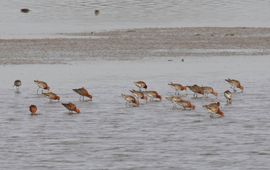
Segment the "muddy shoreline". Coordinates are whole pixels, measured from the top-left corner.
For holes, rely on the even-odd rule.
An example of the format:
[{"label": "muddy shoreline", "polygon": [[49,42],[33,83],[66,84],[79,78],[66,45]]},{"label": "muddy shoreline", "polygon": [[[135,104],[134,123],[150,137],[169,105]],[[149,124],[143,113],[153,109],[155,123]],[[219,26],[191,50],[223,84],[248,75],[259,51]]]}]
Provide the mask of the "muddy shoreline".
[{"label": "muddy shoreline", "polygon": [[155,28],[133,29],[104,32],[81,33],[71,34],[61,34],[61,38],[29,39],[0,39],[0,64],[48,64],[69,63],[75,61],[82,61],[95,59],[114,60],[134,60],[151,57],[174,57],[197,56],[209,56],[256,55],[270,55],[270,28],[259,28],[237,27],[233,28],[219,27],[188,27],[186,28]]}]

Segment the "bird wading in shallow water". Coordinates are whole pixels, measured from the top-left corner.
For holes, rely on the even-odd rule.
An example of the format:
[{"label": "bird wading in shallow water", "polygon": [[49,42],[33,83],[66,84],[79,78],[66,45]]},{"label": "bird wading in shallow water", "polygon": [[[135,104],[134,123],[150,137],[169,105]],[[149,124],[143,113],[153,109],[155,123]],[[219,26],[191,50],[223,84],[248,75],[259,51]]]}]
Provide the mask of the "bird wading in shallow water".
[{"label": "bird wading in shallow water", "polygon": [[146,103],[148,98],[147,97],[143,92],[134,90],[130,90],[130,92],[137,98],[138,102],[140,100],[138,99],[145,100]]},{"label": "bird wading in shallow water", "polygon": [[75,112],[76,113],[80,113],[80,111],[76,106],[76,105],[70,102],[71,103],[62,103],[62,105],[72,113]]},{"label": "bird wading in shallow water", "polygon": [[175,90],[175,95],[179,95],[180,93],[178,92],[182,91],[186,91],[187,89],[187,87],[180,84],[171,82],[172,83],[167,84],[170,86]]},{"label": "bird wading in shallow water", "polygon": [[50,89],[50,88],[46,82],[38,80],[34,80],[34,81],[38,87],[37,92],[38,95],[39,89],[42,89],[42,94],[44,89],[45,90],[49,91]]},{"label": "bird wading in shallow water", "polygon": [[92,101],[92,97],[93,98],[91,94],[87,91],[87,88],[86,90],[83,86],[82,88],[74,89],[72,90],[75,92],[80,95],[80,101],[82,96],[82,101],[84,101],[84,97],[88,97],[90,101]]},{"label": "bird wading in shallow water", "polygon": [[14,88],[15,86],[17,93],[19,90],[19,88],[22,84],[21,80],[15,80],[14,83]]},{"label": "bird wading in shallow water", "polygon": [[190,86],[186,86],[194,93],[193,96],[195,98],[199,97],[198,96],[198,94],[204,95],[204,91],[202,87],[195,84],[196,85]]},{"label": "bird wading in shallow water", "polygon": [[133,107],[138,107],[139,106],[139,102],[134,96],[130,95],[121,94],[121,95],[124,99],[125,100],[127,105],[129,105]]},{"label": "bird wading in shallow water", "polygon": [[224,113],[221,111],[220,107],[220,103],[218,102],[214,103],[211,103],[207,105],[203,105],[203,107],[207,109],[207,110],[210,114],[210,117],[213,118],[219,118],[224,117]]},{"label": "bird wading in shallow water", "polygon": [[227,104],[231,104],[232,102],[232,93],[228,90],[227,89],[224,93],[224,95],[227,101]]},{"label": "bird wading in shallow water", "polygon": [[236,90],[237,88],[241,90],[242,93],[244,89],[245,88],[241,85],[240,81],[233,79],[228,79],[230,78],[224,80],[230,84],[232,89],[233,89],[234,92],[238,91]]},{"label": "bird wading in shallow water", "polygon": [[161,101],[162,99],[161,95],[158,95],[160,94],[156,91],[143,91],[144,95],[146,95],[150,100],[151,101]]},{"label": "bird wading in shallow water", "polygon": [[30,105],[29,108],[30,113],[31,111],[31,115],[37,115],[37,106],[35,105]]},{"label": "bird wading in shallow water", "polygon": [[58,100],[59,102],[60,98],[57,94],[56,94],[52,92],[47,92],[49,93],[42,93],[42,94],[50,99],[50,101],[53,100]]},{"label": "bird wading in shallow water", "polygon": [[146,90],[148,86],[146,84],[144,81],[138,81],[133,83],[139,88],[140,92],[142,90],[140,89],[145,89]]}]

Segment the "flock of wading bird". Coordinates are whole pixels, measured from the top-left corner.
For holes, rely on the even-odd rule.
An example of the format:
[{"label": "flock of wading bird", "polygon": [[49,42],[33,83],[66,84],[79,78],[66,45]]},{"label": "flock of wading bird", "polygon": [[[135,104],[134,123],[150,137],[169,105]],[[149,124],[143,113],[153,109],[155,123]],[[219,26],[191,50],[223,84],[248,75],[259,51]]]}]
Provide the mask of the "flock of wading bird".
[{"label": "flock of wading bird", "polygon": [[[169,83],[168,85],[172,87],[175,91],[174,95],[166,97],[165,98],[172,103],[174,108],[180,107],[185,110],[194,110],[196,106],[189,101],[182,98],[182,97],[187,96],[187,91],[188,89],[193,92],[193,97],[196,99],[200,95],[207,97],[211,94],[217,97],[218,93],[211,87],[207,86],[200,86],[196,85],[189,86],[185,86],[178,83]],[[147,90],[147,84],[143,81],[138,81],[133,83],[140,89],[138,90],[130,90],[131,94],[123,94],[121,95],[126,102],[126,105],[133,107],[136,107],[140,106],[140,103],[146,103],[149,101],[161,101],[162,99],[161,95],[156,91],[151,91]],[[60,97],[56,94],[51,91],[50,92],[50,88],[46,82],[38,80],[34,80],[34,83],[38,86],[37,95],[41,89],[41,94],[47,97],[51,101],[60,101]],[[236,93],[239,88],[241,93],[245,89],[238,80],[232,79],[226,79],[224,80],[230,84],[233,91],[227,90],[224,92],[224,96],[227,100],[227,104],[231,104],[232,102],[233,93]],[[220,102],[213,102],[203,106],[210,114],[210,118],[219,118],[224,117],[224,113],[220,110]],[[84,99],[85,97],[89,98],[86,101],[92,101],[92,96],[87,89],[83,87],[76,89],[71,89],[75,92],[80,95],[80,101],[85,101]],[[80,113],[80,109],[73,103],[69,102],[70,103],[62,103],[63,106],[72,113]],[[37,110],[38,110],[36,105],[30,105],[29,109],[32,115],[38,115]],[[14,87],[16,87],[16,90],[19,91],[19,87],[23,84],[19,79],[14,82]],[[181,91],[186,91],[185,95],[180,94]],[[44,89],[47,92],[43,92]]]}]

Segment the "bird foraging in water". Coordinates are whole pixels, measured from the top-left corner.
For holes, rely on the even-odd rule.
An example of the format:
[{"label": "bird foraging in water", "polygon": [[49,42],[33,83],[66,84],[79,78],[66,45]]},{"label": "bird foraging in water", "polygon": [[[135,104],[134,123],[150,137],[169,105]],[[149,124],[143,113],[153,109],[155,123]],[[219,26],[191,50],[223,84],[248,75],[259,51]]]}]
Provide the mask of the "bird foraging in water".
[{"label": "bird foraging in water", "polygon": [[206,95],[208,98],[208,94],[212,94],[217,97],[218,95],[218,94],[212,87],[206,86],[202,86],[201,88],[203,89],[204,95]]},{"label": "bird foraging in water", "polygon": [[202,87],[195,84],[196,85],[190,86],[186,86],[194,93],[193,96],[195,98],[199,97],[198,96],[198,94],[204,95],[204,91]]},{"label": "bird foraging in water", "polygon": [[121,94],[121,95],[124,99],[126,102],[126,104],[128,104],[133,107],[138,107],[139,106],[139,102],[138,101],[134,96],[130,95]]},{"label": "bird foraging in water", "polygon": [[241,84],[240,81],[233,79],[228,79],[230,78],[224,80],[229,83],[231,86],[231,87],[234,91],[234,92],[238,91],[235,89],[238,88],[242,91],[240,92],[243,92],[244,88]]},{"label": "bird foraging in water", "polygon": [[172,83],[167,84],[170,86],[175,90],[175,95],[179,95],[180,94],[179,91],[184,91],[185,90],[186,92],[187,88],[187,87],[180,84],[171,82]]},{"label": "bird foraging in water", "polygon": [[76,105],[70,102],[71,103],[62,103],[62,105],[72,113],[72,112],[79,113],[80,113],[80,111],[76,106]]},{"label": "bird foraging in water", "polygon": [[82,88],[74,89],[72,90],[75,92],[80,95],[80,100],[81,102],[81,98],[82,96],[82,101],[84,101],[84,97],[88,97],[90,101],[92,101],[92,97],[93,98],[91,94],[87,91],[87,88],[86,90],[83,86]]},{"label": "bird foraging in water", "polygon": [[203,107],[207,109],[207,110],[210,114],[210,117],[213,118],[219,118],[224,117],[224,113],[221,111],[220,107],[220,103],[218,102],[214,103],[211,103],[207,105],[203,105]]},{"label": "bird foraging in water", "polygon": [[37,106],[35,105],[30,105],[29,108],[30,113],[31,111],[31,115],[37,115],[36,111],[37,113]]},{"label": "bird foraging in water", "polygon": [[161,95],[158,95],[160,94],[156,91],[143,91],[144,95],[145,95],[150,98],[151,101],[155,101],[153,100],[157,101],[161,101],[162,99]]},{"label": "bird foraging in water", "polygon": [[50,99],[50,101],[53,100],[58,100],[59,102],[60,98],[59,96],[52,92],[47,92],[49,93],[42,93],[42,94]]},{"label": "bird foraging in water", "polygon": [[144,95],[144,93],[140,91],[132,90],[129,91],[138,99],[139,102],[139,99],[145,100],[145,102],[147,102],[147,98],[148,99],[146,95]]},{"label": "bird foraging in water", "polygon": [[50,88],[46,82],[38,80],[34,80],[34,81],[37,85],[38,86],[37,93],[38,95],[39,89],[42,89],[42,94],[44,89],[45,90],[49,91],[50,89]]},{"label": "bird foraging in water", "polygon": [[190,101],[182,100],[177,100],[174,102],[178,105],[182,106],[184,110],[195,110],[195,105],[193,105]]},{"label": "bird foraging in water", "polygon": [[231,104],[232,102],[232,93],[228,90],[227,89],[224,93],[224,95],[227,101],[227,104]]},{"label": "bird foraging in water", "polygon": [[142,88],[146,90],[147,88],[147,86],[145,82],[143,81],[138,81],[133,83],[139,88],[140,92]]},{"label": "bird foraging in water", "polygon": [[16,90],[19,91],[19,88],[22,84],[21,80],[15,80],[14,83],[14,87],[16,87]]}]

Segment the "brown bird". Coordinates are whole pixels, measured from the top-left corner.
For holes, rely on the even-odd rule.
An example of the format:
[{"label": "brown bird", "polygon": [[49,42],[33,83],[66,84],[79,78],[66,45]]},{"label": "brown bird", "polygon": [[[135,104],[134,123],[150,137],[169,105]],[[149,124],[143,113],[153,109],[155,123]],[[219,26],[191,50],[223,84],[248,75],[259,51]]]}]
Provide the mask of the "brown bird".
[{"label": "brown bird", "polygon": [[242,91],[240,92],[243,92],[244,88],[241,84],[240,81],[233,79],[225,79],[225,81],[229,83],[231,86],[231,87],[234,91],[235,92],[236,92],[236,88],[238,88]]},{"label": "brown bird", "polygon": [[71,103],[62,103],[63,106],[71,112],[81,113],[80,112],[80,111],[76,106],[75,104]]},{"label": "brown bird", "polygon": [[31,115],[37,115],[36,111],[37,113],[37,106],[35,105],[30,105],[29,108],[30,113],[31,111]]},{"label": "brown bird", "polygon": [[145,102],[147,102],[147,98],[148,99],[146,95],[144,95],[144,93],[140,91],[132,90],[129,91],[138,99],[139,102],[139,99],[145,100]]},{"label": "brown bird", "polygon": [[92,97],[93,98],[91,94],[83,87],[82,88],[74,89],[72,90],[75,92],[80,95],[80,101],[82,96],[83,100],[84,102],[84,97],[88,97],[90,100],[91,101],[92,101]]},{"label": "brown bird", "polygon": [[56,94],[52,92],[47,92],[49,93],[41,93],[50,99],[51,100],[58,100],[59,102],[60,98],[57,94]]},{"label": "brown bird", "polygon": [[208,96],[208,94],[213,94],[214,96],[218,96],[218,93],[211,87],[207,86],[203,86],[201,87],[203,90],[205,95]]},{"label": "brown bird", "polygon": [[211,103],[207,105],[202,106],[207,109],[210,114],[210,117],[213,118],[224,117],[224,113],[220,110],[220,103],[218,102],[214,103]]},{"label": "brown bird", "polygon": [[15,80],[14,83],[14,87],[16,87],[16,90],[19,91],[19,88],[22,84],[21,80]]},{"label": "brown bird", "polygon": [[161,101],[162,99],[161,95],[158,95],[160,94],[156,91],[143,91],[144,95],[145,95],[150,98],[151,101],[157,100],[155,101]]},{"label": "brown bird", "polygon": [[137,107],[139,106],[139,102],[138,101],[134,96],[130,95],[121,94],[121,95],[124,99],[126,102],[126,104],[129,104],[130,106]]},{"label": "brown bird", "polygon": [[147,86],[145,82],[143,81],[138,81],[133,83],[139,88],[140,92],[142,88],[145,89],[147,89]]},{"label": "brown bird", "polygon": [[39,89],[42,89],[42,93],[43,93],[43,89],[46,90],[48,90],[49,92],[50,88],[46,82],[37,80],[34,80],[34,81],[37,85],[38,86],[37,93],[38,94]]},{"label": "brown bird", "polygon": [[204,91],[202,87],[195,84],[196,85],[191,86],[187,86],[194,94],[193,93],[193,97],[197,98],[198,96],[198,94],[204,95]]},{"label": "brown bird", "polygon": [[228,90],[227,89],[224,93],[224,95],[227,101],[227,104],[231,104],[232,102],[232,93]]},{"label": "brown bird", "polygon": [[190,101],[182,100],[177,100],[179,101],[175,101],[175,103],[181,106],[186,110],[194,110],[195,109],[195,105],[193,105]]},{"label": "brown bird", "polygon": [[178,94],[179,95],[180,94],[179,91],[184,91],[185,90],[186,92],[187,88],[187,87],[180,84],[171,82],[172,83],[167,84],[170,86],[174,89],[175,89],[175,95]]},{"label": "brown bird", "polygon": [[97,16],[100,14],[100,10],[96,9],[94,12],[96,17]]}]

